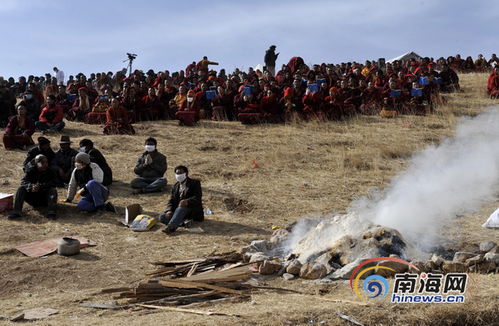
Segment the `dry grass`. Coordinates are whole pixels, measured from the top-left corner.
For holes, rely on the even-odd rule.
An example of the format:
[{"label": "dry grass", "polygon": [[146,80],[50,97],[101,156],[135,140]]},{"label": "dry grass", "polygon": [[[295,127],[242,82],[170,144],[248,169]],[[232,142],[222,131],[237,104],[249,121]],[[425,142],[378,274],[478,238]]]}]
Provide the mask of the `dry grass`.
[{"label": "dry grass", "polygon": [[[312,295],[305,297],[268,293],[254,294],[252,302],[217,306],[212,309],[246,315],[248,318],[203,317],[165,312],[141,314],[124,311],[92,311],[78,306],[78,302],[87,298],[106,301],[111,298],[93,298],[89,295],[105,287],[126,284],[142,277],[144,272],[152,269],[149,261],[201,256],[211,252],[238,249],[252,240],[269,237],[272,225],[284,225],[307,215],[321,215],[332,211],[344,212],[354,198],[366,195],[371,188],[384,188],[393,176],[402,171],[411,155],[429,144],[438,144],[442,139],[451,135],[460,116],[474,116],[494,102],[484,96],[486,74],[461,75],[464,92],[448,96],[448,103],[431,116],[403,116],[391,119],[362,115],[346,122],[309,123],[297,122],[286,125],[243,126],[237,123],[203,121],[199,127],[192,128],[180,127],[173,121],[136,124],[137,136],[103,136],[99,127],[69,122],[66,131],[75,141],[90,137],[107,157],[115,172],[116,183],[112,189],[112,201],[121,208],[130,203],[140,203],[152,214],[160,213],[164,208],[168,194],[132,196],[127,184],[133,177],[133,166],[142,149],[144,139],[150,135],[158,138],[160,151],[167,155],[169,165],[167,179],[173,181],[172,167],[181,163],[189,166],[193,177],[203,180],[204,204],[214,212],[202,226],[206,232],[202,234],[182,232],[173,237],[167,237],[157,229],[147,233],[134,233],[117,225],[117,218],[109,214],[92,215],[76,213],[73,205],[63,205],[57,222],[48,222],[35,210],[25,207],[26,216],[19,221],[0,220],[0,259],[2,270],[0,281],[0,314],[11,314],[25,308],[48,306],[60,309],[60,313],[46,321],[53,325],[103,325],[112,324],[141,325],[160,323],[199,325],[241,324],[248,325],[287,325],[304,324],[347,325],[334,312],[339,310],[368,325],[492,325],[497,314],[498,276],[478,276],[476,293],[465,305],[429,306],[388,305],[360,307],[328,302],[321,298],[339,298],[354,299],[347,285],[342,283],[332,285],[298,281],[266,280],[267,284],[298,289]],[[42,259],[30,259],[8,249],[12,245],[64,234],[75,234],[88,237],[97,242],[97,247],[84,249],[75,259],[55,255]],[[459,246],[484,240],[498,240],[497,231],[480,229],[480,225],[498,203],[485,203],[481,211],[457,220],[455,227],[444,230],[449,243]],[[21,163],[26,153],[2,151],[0,158],[0,182],[3,192],[14,192],[22,175]]]}]

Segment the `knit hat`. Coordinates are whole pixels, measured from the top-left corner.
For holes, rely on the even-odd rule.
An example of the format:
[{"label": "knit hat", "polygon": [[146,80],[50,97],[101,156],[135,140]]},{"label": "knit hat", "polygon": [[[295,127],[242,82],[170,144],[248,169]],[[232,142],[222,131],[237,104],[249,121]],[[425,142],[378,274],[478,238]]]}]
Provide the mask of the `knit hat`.
[{"label": "knit hat", "polygon": [[47,159],[45,155],[41,154],[40,154],[36,156],[34,160],[36,164],[37,163],[42,162],[42,161]]},{"label": "knit hat", "polygon": [[75,158],[75,162],[86,164],[90,164],[90,156],[86,153],[81,152],[77,154]]}]

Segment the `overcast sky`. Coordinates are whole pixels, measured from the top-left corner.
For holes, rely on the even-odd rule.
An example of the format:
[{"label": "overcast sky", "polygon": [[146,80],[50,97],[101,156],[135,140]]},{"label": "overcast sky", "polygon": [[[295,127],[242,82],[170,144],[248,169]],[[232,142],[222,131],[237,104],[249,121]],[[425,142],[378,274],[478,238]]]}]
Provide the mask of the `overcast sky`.
[{"label": "overcast sky", "polygon": [[285,63],[293,56],[302,56],[306,63],[338,63],[344,61],[384,58],[389,59],[412,50],[421,55],[437,57],[457,54],[477,56],[481,52],[487,57],[496,52],[499,44],[499,1],[463,0],[422,1],[388,0],[383,1],[365,0],[301,0],[204,1],[116,0],[0,0],[0,21],[2,45],[0,49],[0,77],[49,73],[56,65],[68,75],[83,72],[115,71],[125,67],[126,51],[138,54],[133,68],[176,71],[205,55],[230,71],[236,66],[245,69],[263,62],[264,51],[273,43],[280,54],[277,64]]}]

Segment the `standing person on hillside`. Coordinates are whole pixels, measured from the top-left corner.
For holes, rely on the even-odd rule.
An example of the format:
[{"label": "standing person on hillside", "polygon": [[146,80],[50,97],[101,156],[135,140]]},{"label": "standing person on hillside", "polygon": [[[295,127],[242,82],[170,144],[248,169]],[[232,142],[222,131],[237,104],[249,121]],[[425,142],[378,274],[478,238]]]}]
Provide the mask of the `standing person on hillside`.
[{"label": "standing person on hillside", "polygon": [[80,148],[80,152],[84,152],[90,156],[90,161],[97,164],[102,170],[104,174],[102,184],[105,186],[109,186],[112,182],[112,171],[105,158],[101,152],[95,148],[93,142],[88,139],[82,139],[79,143]]},{"label": "standing person on hillside", "polygon": [[159,216],[160,223],[161,222],[168,225],[163,231],[167,234],[172,234],[180,226],[188,224],[190,220],[198,221],[200,222],[204,220],[204,214],[202,204],[202,190],[200,181],[188,177],[188,168],[184,166],[177,166],[174,171],[176,180],[177,181],[173,187],[170,199],[164,213]]},{"label": "standing person on hillside", "polygon": [[204,56],[202,60],[198,62],[197,66],[198,70],[199,71],[203,72],[205,75],[205,77],[208,73],[208,69],[209,65],[216,65],[220,64],[217,62],[213,62],[208,60],[207,56]]},{"label": "standing person on hillside", "polygon": [[64,85],[65,76],[63,71],[58,69],[59,68],[55,67],[53,68],[54,74],[54,76],[57,80],[57,85]]},{"label": "standing person on hillside", "polygon": [[279,54],[280,53],[275,53],[276,46],[275,45],[271,45],[267,51],[266,51],[264,59],[265,65],[266,70],[272,75],[270,76],[275,76],[275,66],[277,58]]},{"label": "standing person on hillside", "polygon": [[135,189],[134,194],[158,192],[162,191],[167,182],[166,178],[163,177],[167,169],[167,163],[166,156],[160,153],[157,149],[157,142],[155,138],[149,137],[145,142],[145,151],[138,159],[134,171],[139,177],[132,180],[131,183],[131,187]]}]

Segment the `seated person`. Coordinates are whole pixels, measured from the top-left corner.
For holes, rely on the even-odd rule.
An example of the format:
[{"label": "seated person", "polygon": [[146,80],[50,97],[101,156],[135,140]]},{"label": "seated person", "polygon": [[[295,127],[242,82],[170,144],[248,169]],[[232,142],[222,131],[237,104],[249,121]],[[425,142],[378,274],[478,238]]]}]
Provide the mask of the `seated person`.
[{"label": "seated person", "polygon": [[91,163],[89,154],[83,153],[78,153],[75,158],[75,168],[72,173],[68,188],[68,193],[66,202],[71,202],[75,197],[81,197],[81,200],[78,202],[77,207],[80,211],[86,211],[91,212],[104,209],[111,211],[116,212],[115,208],[110,202],[106,202],[109,196],[109,190],[102,183],[104,178],[104,174],[101,168],[95,163]]},{"label": "seated person", "polygon": [[26,171],[26,169],[32,162],[37,155],[42,154],[48,159],[49,165],[50,166],[52,166],[55,155],[53,151],[50,146],[50,140],[42,136],[37,138],[38,145],[39,146],[35,147],[28,151],[27,156],[23,164],[23,170]]},{"label": "seated person", "polygon": [[131,124],[128,115],[128,111],[122,106],[118,98],[113,98],[111,101],[111,106],[107,109],[106,114],[106,120],[104,128],[103,133],[107,135],[116,134],[126,134],[131,135],[135,134],[135,130]]},{"label": "seated person", "polygon": [[91,108],[92,103],[89,95],[89,91],[86,87],[82,87],[78,89],[78,98],[74,102],[71,109],[68,111],[67,116],[68,119],[74,121],[83,121],[86,114],[91,112],[92,106]]},{"label": "seated person", "polygon": [[188,223],[189,220],[200,221],[204,221],[204,214],[202,204],[202,193],[201,184],[199,180],[192,179],[188,177],[188,169],[184,166],[177,166],[175,169],[175,177],[177,181],[173,187],[170,200],[167,205],[165,212],[158,217],[160,221],[168,226],[162,231],[168,234],[174,233],[178,227]]},{"label": "seated person", "polygon": [[499,65],[496,65],[488,78],[487,88],[487,92],[490,97],[494,99],[499,97]]},{"label": "seated person", "polygon": [[26,202],[34,207],[48,207],[46,218],[52,219],[56,219],[57,192],[55,187],[56,179],[56,175],[49,167],[48,159],[43,155],[39,154],[34,159],[34,165],[30,165],[26,170],[26,172],[16,193],[15,198],[14,209],[8,216],[9,219],[20,218],[24,202]]},{"label": "seated person", "polygon": [[47,102],[47,106],[43,108],[38,120],[35,124],[37,128],[44,133],[51,132],[59,132],[66,126],[63,120],[64,116],[64,112],[62,107],[56,104],[56,97],[53,95],[49,95],[46,100]]},{"label": "seated person", "polygon": [[167,181],[164,175],[167,169],[167,162],[166,157],[157,150],[157,140],[151,137],[145,140],[145,147],[146,151],[138,158],[134,171],[139,177],[132,180],[131,183],[131,187],[135,189],[134,194],[157,192],[160,192],[167,183]]},{"label": "seated person", "polygon": [[186,100],[183,101],[178,108],[178,110],[176,113],[176,117],[179,121],[179,125],[194,126],[199,120],[199,107],[195,99],[195,92],[192,90],[188,90]]},{"label": "seated person", "polygon": [[35,130],[35,125],[33,121],[27,116],[27,112],[26,107],[20,104],[17,108],[17,115],[11,117],[8,123],[3,136],[3,140],[4,146],[6,150],[12,150],[17,148],[22,149],[26,149],[26,147],[34,144],[34,142],[31,136],[32,136]]},{"label": "seated person", "polygon": [[80,148],[80,152],[87,153],[90,157],[91,162],[96,163],[102,170],[104,174],[104,178],[102,182],[103,186],[109,186],[112,182],[112,171],[105,158],[100,151],[94,148],[92,140],[87,139],[82,139],[79,144]]},{"label": "seated person", "polygon": [[110,107],[111,95],[108,89],[107,91],[106,89],[105,94],[97,97],[97,101],[92,107],[92,111],[86,114],[84,119],[85,123],[92,124],[100,124],[105,122],[106,118],[106,110]]},{"label": "seated person", "polygon": [[55,154],[53,166],[58,178],[58,186],[62,186],[69,183],[72,172],[74,168],[74,158],[79,153],[75,149],[71,148],[71,142],[69,136],[61,136],[59,144],[60,148]]}]

